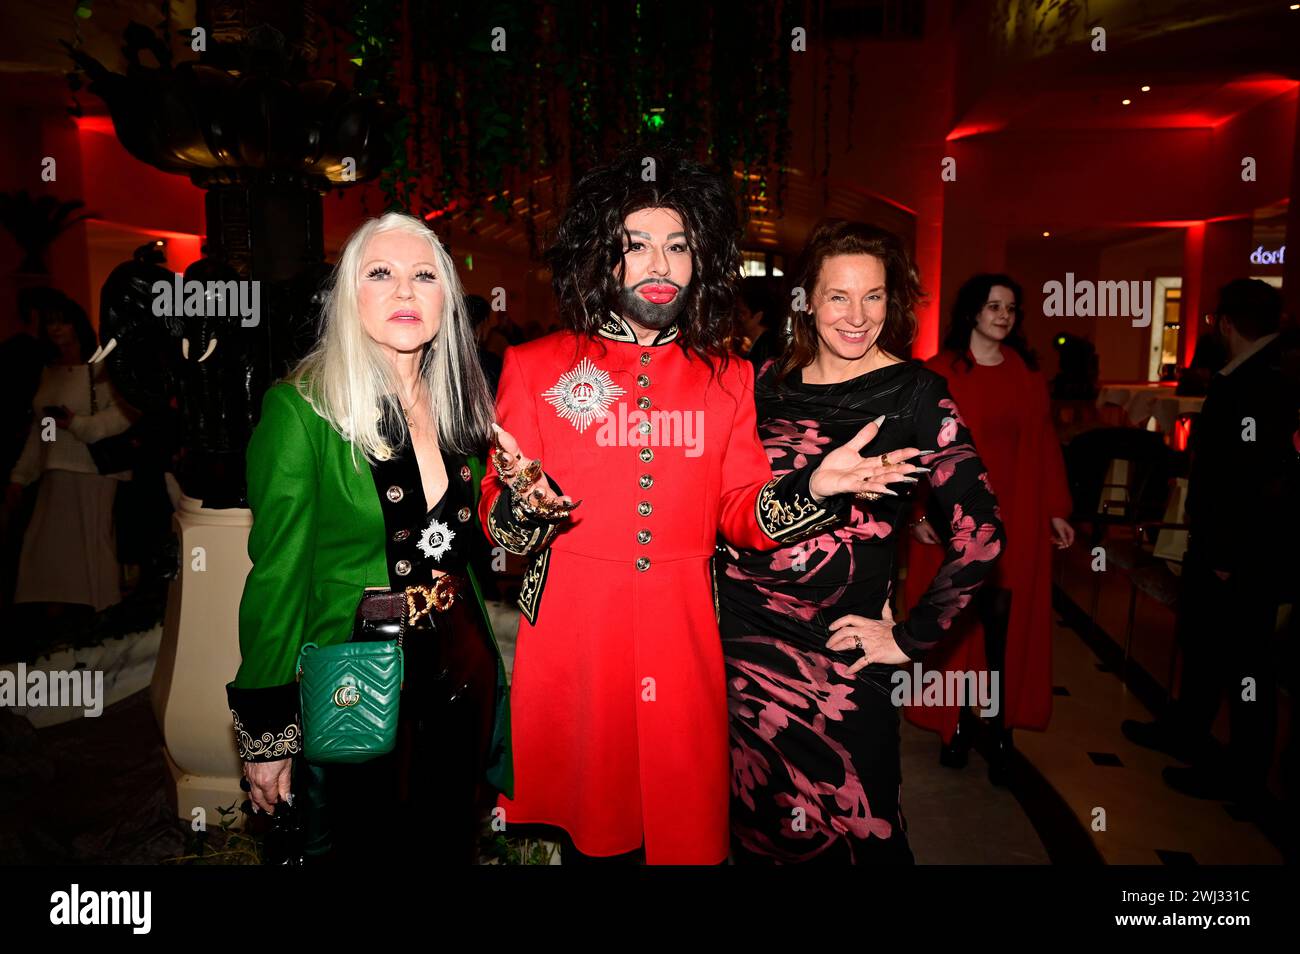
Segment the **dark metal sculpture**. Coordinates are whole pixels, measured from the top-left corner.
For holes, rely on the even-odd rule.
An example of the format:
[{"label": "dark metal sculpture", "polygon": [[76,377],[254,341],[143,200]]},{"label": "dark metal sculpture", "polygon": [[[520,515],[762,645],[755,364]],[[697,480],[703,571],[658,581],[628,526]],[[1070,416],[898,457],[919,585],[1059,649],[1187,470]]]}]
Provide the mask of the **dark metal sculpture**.
[{"label": "dark metal sculpture", "polygon": [[[316,52],[307,38],[309,15],[303,2],[199,2],[197,23],[205,28],[207,48],[197,61],[172,65],[169,47],[147,28],[133,22],[126,35],[127,74],[116,74],[85,53],[69,47],[69,54],[90,79],[89,89],[107,102],[118,138],[133,156],[163,171],[186,175],[205,191],[206,257],[188,266],[183,280],[218,289],[233,281],[246,297],[256,281],[257,318],[219,313],[212,295],[200,313],[157,314],[158,281],[175,288],[173,273],[139,260],[119,267],[105,284],[101,334],[115,381],[139,409],[174,407],[179,415],[181,454],[177,475],[185,492],[214,508],[244,505],[244,450],[266,388],[290,369],[311,344],[325,275],[321,196],[331,188],[376,177],[391,154],[389,108],[377,98],[362,96],[335,82],[309,79],[306,71]],[[160,66],[140,62],[146,50]]]}]

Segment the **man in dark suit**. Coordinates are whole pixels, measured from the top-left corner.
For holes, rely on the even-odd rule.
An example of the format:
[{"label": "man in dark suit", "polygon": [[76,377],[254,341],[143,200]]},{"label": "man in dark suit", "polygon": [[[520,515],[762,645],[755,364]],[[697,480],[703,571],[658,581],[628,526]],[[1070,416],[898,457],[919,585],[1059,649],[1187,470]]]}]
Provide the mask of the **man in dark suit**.
[{"label": "man in dark suit", "polygon": [[[1290,337],[1279,333],[1282,305],[1281,294],[1263,281],[1239,278],[1222,288],[1214,319],[1231,358],[1212,380],[1200,415],[1193,426],[1187,512],[1189,535],[1178,614],[1178,637],[1184,660],[1180,697],[1170,716],[1154,723],[1125,722],[1123,732],[1132,741],[1173,754],[1191,765],[1164,769],[1165,784],[1193,797],[1254,801],[1264,790],[1276,738],[1277,684],[1272,648],[1280,604],[1293,603],[1297,577],[1297,421],[1300,395]],[[1226,689],[1232,721],[1226,758],[1216,758],[1209,734]]]}]

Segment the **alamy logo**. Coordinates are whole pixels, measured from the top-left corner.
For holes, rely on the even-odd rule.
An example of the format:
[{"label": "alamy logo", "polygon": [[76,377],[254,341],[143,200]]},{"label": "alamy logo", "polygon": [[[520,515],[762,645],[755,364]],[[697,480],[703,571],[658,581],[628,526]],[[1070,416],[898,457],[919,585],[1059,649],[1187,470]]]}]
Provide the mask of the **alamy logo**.
[{"label": "alamy logo", "polygon": [[1073,272],[1067,272],[1065,282],[1051,281],[1044,283],[1042,290],[1045,297],[1041,313],[1046,317],[1129,317],[1133,327],[1147,327],[1151,324],[1153,292],[1153,283],[1149,281],[1107,281],[1075,280]]},{"label": "alamy logo", "polygon": [[616,413],[606,413],[596,434],[597,446],[637,447],[652,446],[685,448],[685,457],[699,457],[703,451],[704,412],[700,410],[690,411],[653,409],[648,412],[640,409],[629,411],[627,403],[619,403]]},{"label": "alamy logo", "polygon": [[180,273],[173,273],[173,282],[159,281],[153,284],[153,315],[160,317],[186,316],[193,317],[240,317],[242,327],[256,327],[260,321],[260,281],[185,281]]},{"label": "alamy logo", "polygon": [[0,670],[0,708],[57,707],[83,708],[85,717],[99,717],[103,710],[103,686],[104,674],[102,670],[47,671],[38,669],[28,670],[25,663],[17,663],[16,671]]},{"label": "alamy logo", "polygon": [[82,891],[77,883],[73,883],[68,891],[56,891],[51,896],[50,922],[54,925],[131,925],[134,934],[149,934],[151,929],[151,891]]},{"label": "alamy logo", "polygon": [[959,707],[976,706],[983,717],[995,717],[999,710],[999,671],[965,671],[923,670],[922,663],[915,663],[911,670],[898,669],[890,676],[893,687],[890,700],[894,705]]}]

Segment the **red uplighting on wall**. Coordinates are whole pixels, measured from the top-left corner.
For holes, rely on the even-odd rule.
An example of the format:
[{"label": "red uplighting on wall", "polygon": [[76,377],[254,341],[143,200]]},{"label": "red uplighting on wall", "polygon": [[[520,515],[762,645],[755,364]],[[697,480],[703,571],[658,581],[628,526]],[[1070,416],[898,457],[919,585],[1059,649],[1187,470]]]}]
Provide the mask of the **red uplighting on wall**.
[{"label": "red uplighting on wall", "polygon": [[959,125],[947,134],[946,141],[953,141],[974,136],[998,132],[1005,128],[1004,124],[998,123],[971,123]]},{"label": "red uplighting on wall", "polygon": [[74,121],[80,133],[96,133],[115,136],[115,129],[111,116],[86,116],[76,117]]}]

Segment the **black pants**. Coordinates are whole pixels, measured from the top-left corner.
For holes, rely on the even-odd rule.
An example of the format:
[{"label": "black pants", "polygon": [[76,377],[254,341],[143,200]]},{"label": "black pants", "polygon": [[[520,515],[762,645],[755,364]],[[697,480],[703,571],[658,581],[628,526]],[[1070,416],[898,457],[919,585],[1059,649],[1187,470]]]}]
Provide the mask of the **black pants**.
[{"label": "black pants", "polygon": [[983,628],[987,671],[998,674],[996,702],[997,710],[992,719],[995,726],[1000,729],[1004,726],[1005,698],[1005,666],[1012,594],[1010,589],[985,584],[978,590],[972,600],[973,608]]},{"label": "black pants", "polygon": [[405,675],[396,747],[392,753],[363,763],[308,766],[310,810],[307,817],[309,853],[317,859],[344,862],[394,862],[416,858],[429,864],[470,865],[476,858],[481,819],[490,806],[490,792],[480,785],[491,740],[495,697],[496,665],[486,629],[471,598],[458,598],[447,613],[435,613],[407,631],[403,644]]},{"label": "black pants", "polygon": [[[1193,742],[1207,742],[1225,690],[1230,706],[1230,737],[1227,767],[1245,789],[1258,789],[1264,785],[1273,754],[1277,715],[1277,684],[1271,651],[1279,600],[1264,570],[1234,572],[1227,581],[1219,579],[1205,555],[1189,551],[1183,568],[1176,634],[1184,657],[1181,690],[1174,714],[1179,727]],[[1247,678],[1254,680],[1254,700],[1243,698]]]}]

